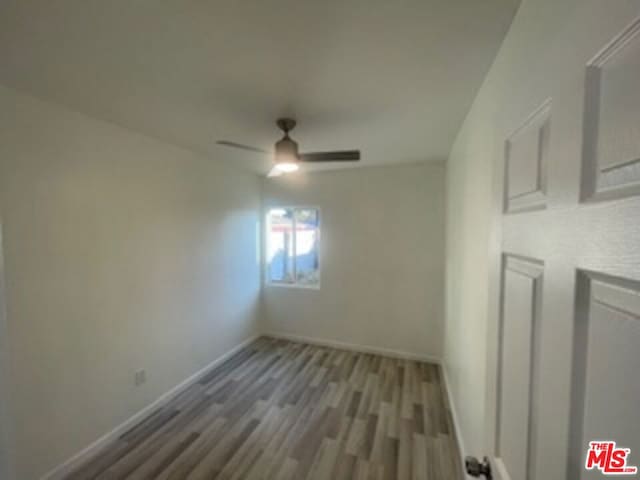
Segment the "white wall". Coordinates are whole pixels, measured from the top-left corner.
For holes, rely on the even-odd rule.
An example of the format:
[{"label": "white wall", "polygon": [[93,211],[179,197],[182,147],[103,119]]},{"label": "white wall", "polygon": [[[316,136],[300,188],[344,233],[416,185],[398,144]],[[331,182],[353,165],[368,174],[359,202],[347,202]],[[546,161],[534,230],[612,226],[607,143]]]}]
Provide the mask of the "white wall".
[{"label": "white wall", "polygon": [[[260,286],[256,236],[260,204],[260,181],[256,176],[240,172],[214,160],[63,109],[0,87],[0,200],[4,235],[11,398],[17,479],[34,480],[79,451],[204,366],[256,332]],[[133,379],[135,369],[147,369],[148,383],[136,389]]]},{"label": "white wall", "polygon": [[264,181],[264,207],[294,205],[317,206],[321,208],[321,290],[297,289],[266,285],[263,292],[265,325],[267,331],[393,350],[424,356],[440,357],[442,340],[444,249],[444,168],[442,164],[353,169],[276,178]]},{"label": "white wall", "polygon": [[[485,382],[487,356],[495,356],[495,327],[498,310],[497,285],[500,255],[500,237],[499,220],[501,215],[502,169],[505,139],[524,119],[547,99],[552,98],[551,143],[554,136],[554,124],[573,125],[583,106],[584,90],[576,85],[584,85],[585,65],[605,45],[640,13],[640,2],[636,0],[621,0],[611,9],[611,2],[595,0],[524,0],[500,51],[457,137],[447,165],[447,232],[445,365],[466,452],[479,456],[493,451],[486,435],[494,429],[485,423],[487,406],[492,404],[492,385]],[[577,191],[555,191],[550,188],[550,195],[565,196],[575,202]],[[580,151],[565,151],[559,153],[579,161]],[[552,198],[551,204],[563,204],[564,198]],[[579,148],[580,141],[569,142]],[[582,132],[572,131],[577,139]],[[560,175],[571,173],[558,171]]]}]

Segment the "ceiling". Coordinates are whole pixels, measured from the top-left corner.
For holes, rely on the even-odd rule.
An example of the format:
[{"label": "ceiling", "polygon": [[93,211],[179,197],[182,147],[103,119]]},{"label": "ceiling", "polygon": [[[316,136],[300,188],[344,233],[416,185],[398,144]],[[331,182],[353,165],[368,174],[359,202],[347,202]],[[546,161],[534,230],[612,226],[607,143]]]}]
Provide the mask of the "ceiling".
[{"label": "ceiling", "polygon": [[444,159],[517,9],[520,0],[108,0],[4,0],[0,6],[0,83],[67,106],[84,113],[209,155],[214,159],[225,158],[259,172],[267,171],[270,160],[247,152],[236,151],[214,144],[219,138],[270,148],[279,135],[273,120],[280,116],[293,116],[299,123],[292,136],[300,143],[302,151],[361,148],[363,166]]}]

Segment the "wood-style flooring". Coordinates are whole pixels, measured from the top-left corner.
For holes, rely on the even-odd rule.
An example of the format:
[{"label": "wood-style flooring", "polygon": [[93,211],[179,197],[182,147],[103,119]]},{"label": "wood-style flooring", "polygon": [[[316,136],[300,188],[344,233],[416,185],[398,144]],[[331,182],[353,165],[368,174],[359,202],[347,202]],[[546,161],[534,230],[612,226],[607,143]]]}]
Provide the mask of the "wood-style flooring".
[{"label": "wood-style flooring", "polygon": [[461,476],[457,446],[440,370],[436,365],[261,337],[204,377],[122,436],[102,452],[69,476],[69,480],[159,479],[163,480],[192,479],[399,479],[460,480]]}]

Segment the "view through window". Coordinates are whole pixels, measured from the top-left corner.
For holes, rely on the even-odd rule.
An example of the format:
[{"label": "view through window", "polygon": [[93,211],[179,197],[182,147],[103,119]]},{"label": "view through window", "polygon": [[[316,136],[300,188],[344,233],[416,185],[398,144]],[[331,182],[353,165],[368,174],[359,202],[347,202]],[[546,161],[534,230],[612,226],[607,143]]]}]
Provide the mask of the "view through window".
[{"label": "view through window", "polygon": [[315,287],[319,286],[320,277],[319,262],[319,210],[315,208],[273,208],[268,212],[267,219],[267,282],[274,284],[294,285]]}]

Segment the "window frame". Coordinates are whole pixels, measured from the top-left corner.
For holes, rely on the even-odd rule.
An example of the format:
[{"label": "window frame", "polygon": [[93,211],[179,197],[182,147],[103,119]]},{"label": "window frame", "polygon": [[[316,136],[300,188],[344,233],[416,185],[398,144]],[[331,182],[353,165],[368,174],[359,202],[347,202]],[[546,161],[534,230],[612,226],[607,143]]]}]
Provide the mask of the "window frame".
[{"label": "window frame", "polygon": [[[267,207],[264,215],[265,219],[265,238],[264,245],[265,251],[264,260],[264,274],[265,286],[281,288],[320,290],[322,277],[321,272],[322,262],[320,248],[322,244],[321,232],[322,224],[322,212],[320,206],[306,205],[272,205]],[[284,282],[274,281],[270,279],[269,271],[270,271],[267,255],[269,248],[269,234],[271,230],[271,223],[270,212],[277,209],[292,210],[316,210],[318,219],[316,230],[318,241],[318,248],[316,251],[318,267],[317,272],[317,276],[318,280],[316,284],[303,284],[297,283],[297,268],[295,260],[293,264],[294,282]],[[294,249],[294,260],[296,251],[296,241],[295,234],[296,217],[294,212],[292,223],[294,235],[293,247]]]}]

